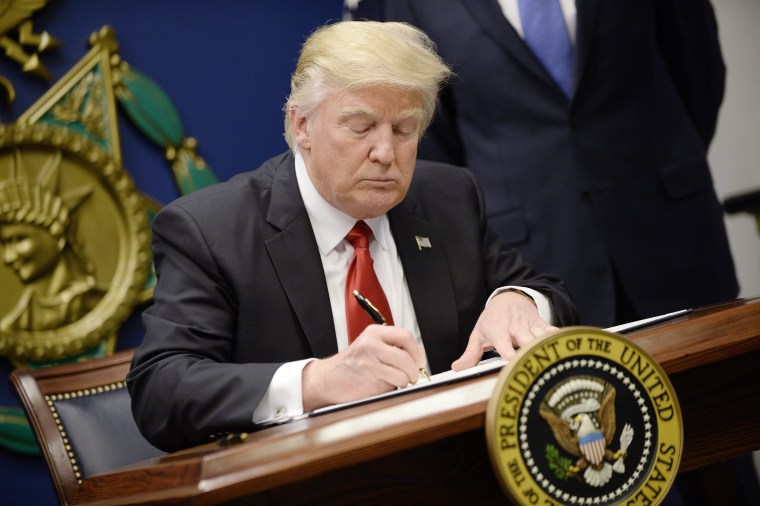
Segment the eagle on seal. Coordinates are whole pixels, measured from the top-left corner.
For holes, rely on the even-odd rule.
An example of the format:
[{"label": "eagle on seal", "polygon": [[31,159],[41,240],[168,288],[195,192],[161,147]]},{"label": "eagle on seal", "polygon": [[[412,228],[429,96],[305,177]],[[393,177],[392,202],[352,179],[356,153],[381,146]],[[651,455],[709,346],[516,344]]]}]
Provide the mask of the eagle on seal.
[{"label": "eagle on seal", "polygon": [[588,377],[573,377],[551,390],[542,403],[539,412],[549,425],[558,444],[578,460],[566,470],[569,478],[582,474],[584,479],[590,486],[601,487],[611,479],[613,471],[621,473],[625,470],[623,462],[628,447],[633,437],[633,430],[629,423],[625,425],[621,434],[621,448],[614,452],[610,449],[616,433],[615,399],[616,391],[611,385],[596,378]]}]

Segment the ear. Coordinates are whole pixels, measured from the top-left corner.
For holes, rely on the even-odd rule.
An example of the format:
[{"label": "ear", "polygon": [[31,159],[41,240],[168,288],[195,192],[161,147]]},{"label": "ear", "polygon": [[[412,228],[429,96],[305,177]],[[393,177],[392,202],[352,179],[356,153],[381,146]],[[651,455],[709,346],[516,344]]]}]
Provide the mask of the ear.
[{"label": "ear", "polygon": [[299,108],[292,107],[289,111],[290,120],[292,131],[296,144],[303,150],[310,150],[310,136],[308,132],[308,119]]}]

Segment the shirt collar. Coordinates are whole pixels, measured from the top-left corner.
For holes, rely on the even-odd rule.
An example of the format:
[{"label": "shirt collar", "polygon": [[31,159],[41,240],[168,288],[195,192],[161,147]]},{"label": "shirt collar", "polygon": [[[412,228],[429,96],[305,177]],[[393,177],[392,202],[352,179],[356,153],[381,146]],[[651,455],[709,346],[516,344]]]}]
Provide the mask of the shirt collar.
[{"label": "shirt collar", "polygon": [[[344,239],[356,222],[356,220],[329,204],[319,193],[311,180],[300,152],[296,151],[295,156],[295,171],[300,193],[304,202],[315,236],[321,256],[325,256],[337,248],[345,248]],[[390,231],[387,215],[382,215],[375,218],[364,220],[371,229],[376,240],[383,249],[387,250],[387,243]]]}]

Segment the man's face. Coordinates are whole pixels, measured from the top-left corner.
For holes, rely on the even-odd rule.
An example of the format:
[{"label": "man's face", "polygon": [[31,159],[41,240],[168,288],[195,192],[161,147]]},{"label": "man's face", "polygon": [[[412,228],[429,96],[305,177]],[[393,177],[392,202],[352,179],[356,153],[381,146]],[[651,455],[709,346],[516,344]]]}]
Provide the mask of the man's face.
[{"label": "man's face", "polygon": [[43,228],[28,224],[5,224],[0,227],[0,249],[2,249],[3,261],[16,271],[22,282],[27,283],[35,280],[48,272],[56,262],[60,254],[61,246],[51,234]]},{"label": "man's face", "polygon": [[309,118],[294,110],[290,112],[295,137],[312,181],[321,196],[333,206],[356,219],[365,219],[382,215],[402,201],[408,190],[413,175],[422,120],[421,98],[418,93],[384,86],[369,86],[356,90],[331,93]]}]

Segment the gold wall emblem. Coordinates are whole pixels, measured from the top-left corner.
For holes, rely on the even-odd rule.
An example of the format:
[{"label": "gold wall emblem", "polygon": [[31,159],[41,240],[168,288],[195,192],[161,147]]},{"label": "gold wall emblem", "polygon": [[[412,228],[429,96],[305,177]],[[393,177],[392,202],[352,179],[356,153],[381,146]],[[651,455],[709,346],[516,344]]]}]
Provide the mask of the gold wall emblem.
[{"label": "gold wall emblem", "polygon": [[99,146],[73,131],[48,124],[0,126],[0,249],[3,261],[0,274],[0,353],[16,360],[45,361],[83,353],[106,339],[114,340],[120,326],[133,309],[146,278],[150,265],[149,234],[145,205],[126,172]]},{"label": "gold wall emblem", "polygon": [[[6,57],[19,63],[22,67],[23,72],[48,80],[52,78],[49,71],[40,60],[39,54],[53,48],[60,46],[60,41],[45,31],[34,34],[33,23],[29,18],[38,10],[42,8],[47,4],[48,0],[5,0],[0,3],[0,45]],[[31,47],[33,52],[29,55],[24,47]],[[8,80],[4,86],[11,86]],[[10,32],[16,31],[15,38]]]},{"label": "gold wall emblem", "polygon": [[647,353],[625,337],[591,327],[569,327],[555,332],[523,349],[502,370],[487,409],[486,436],[492,464],[503,489],[518,504],[563,505],[660,504],[675,480],[682,453],[683,431],[680,409],[674,390],[663,370]]}]

